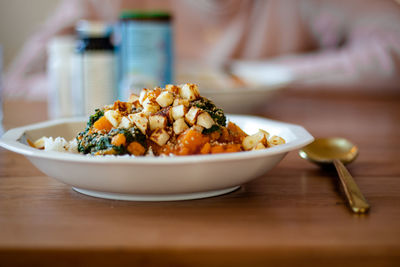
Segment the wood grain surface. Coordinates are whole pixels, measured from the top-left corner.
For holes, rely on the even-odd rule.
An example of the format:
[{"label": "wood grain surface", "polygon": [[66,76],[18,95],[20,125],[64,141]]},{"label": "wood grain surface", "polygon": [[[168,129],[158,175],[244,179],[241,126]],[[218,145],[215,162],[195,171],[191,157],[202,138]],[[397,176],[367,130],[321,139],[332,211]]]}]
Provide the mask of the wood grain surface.
[{"label": "wood grain surface", "polygon": [[[42,174],[23,156],[0,149],[0,266],[118,266],[357,266],[400,266],[400,95],[379,93],[375,95],[343,94],[331,92],[301,92],[287,89],[256,111],[258,115],[302,125],[316,137],[339,136],[348,138],[359,146],[360,154],[357,160],[348,167],[372,207],[368,215],[353,215],[346,206],[333,170],[323,170],[299,158],[296,151],[290,153],[276,168],[232,193],[222,196],[199,200],[168,202],[128,202],[99,199],[79,194],[66,185]],[[6,102],[4,125],[10,128],[46,119],[46,103]],[[27,111],[21,113],[21,105]]]}]

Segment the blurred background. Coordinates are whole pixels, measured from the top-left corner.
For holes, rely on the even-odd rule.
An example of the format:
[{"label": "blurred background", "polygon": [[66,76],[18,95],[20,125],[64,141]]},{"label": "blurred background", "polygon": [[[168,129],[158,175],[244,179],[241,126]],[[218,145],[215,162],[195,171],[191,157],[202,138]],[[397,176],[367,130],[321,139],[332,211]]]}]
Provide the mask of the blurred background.
[{"label": "blurred background", "polygon": [[172,0],[168,1],[132,0],[0,0],[0,44],[2,51],[3,78],[2,83],[3,98],[10,99],[46,100],[49,104],[49,117],[54,118],[89,114],[96,107],[117,99],[125,100],[128,96],[144,87],[163,86],[168,83],[194,82],[199,84],[202,94],[209,97],[228,111],[238,113],[251,112],[252,108],[265,104],[277,91],[295,85],[296,90],[322,90],[326,88],[346,91],[350,88],[361,91],[398,90],[400,86],[400,10],[398,2],[390,0],[341,0],[337,1],[321,0],[272,0],[268,1],[248,0]]},{"label": "blurred background", "polygon": [[21,50],[24,44],[35,32],[39,31],[50,15],[56,8],[60,4],[61,0],[37,0],[33,2],[21,0],[0,0],[0,10],[1,14],[0,19],[0,34],[1,32],[0,42],[4,51],[3,65],[7,69],[20,50]]}]

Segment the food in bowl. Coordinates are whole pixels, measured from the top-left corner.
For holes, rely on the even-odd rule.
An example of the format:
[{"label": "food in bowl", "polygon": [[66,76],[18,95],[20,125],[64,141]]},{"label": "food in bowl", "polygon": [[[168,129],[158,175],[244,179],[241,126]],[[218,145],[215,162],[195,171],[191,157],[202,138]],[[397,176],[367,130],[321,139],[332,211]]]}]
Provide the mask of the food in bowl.
[{"label": "food in bowl", "polygon": [[188,83],[181,85],[168,85],[164,88],[143,89],[139,95],[132,94],[127,102],[116,101],[113,105],[108,105],[96,110],[94,114],[90,116],[85,129],[77,135],[75,140],[68,142],[59,137],[55,139],[43,137],[32,143],[36,148],[50,150],[76,152],[83,154],[97,155],[168,156],[174,155],[179,156],[202,154],[215,154],[264,149],[285,143],[284,139],[276,135],[272,136],[266,131],[261,129],[253,135],[248,135],[238,126],[232,122],[227,122],[224,112],[210,100],[201,96],[197,85]]}]

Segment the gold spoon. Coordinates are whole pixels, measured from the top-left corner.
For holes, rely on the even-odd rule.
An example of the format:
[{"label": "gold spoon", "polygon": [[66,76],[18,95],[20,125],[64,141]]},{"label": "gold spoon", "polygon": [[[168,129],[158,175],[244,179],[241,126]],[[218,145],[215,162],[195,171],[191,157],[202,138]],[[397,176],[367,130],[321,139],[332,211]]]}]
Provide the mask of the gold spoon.
[{"label": "gold spoon", "polygon": [[343,138],[317,138],[314,142],[301,149],[298,153],[301,157],[319,165],[325,166],[333,163],[339,175],[340,181],[343,188],[349,204],[353,212],[358,213],[366,213],[370,208],[370,206],[362,194],[359,188],[344,165],[353,161],[358,156],[358,148],[349,141]]}]

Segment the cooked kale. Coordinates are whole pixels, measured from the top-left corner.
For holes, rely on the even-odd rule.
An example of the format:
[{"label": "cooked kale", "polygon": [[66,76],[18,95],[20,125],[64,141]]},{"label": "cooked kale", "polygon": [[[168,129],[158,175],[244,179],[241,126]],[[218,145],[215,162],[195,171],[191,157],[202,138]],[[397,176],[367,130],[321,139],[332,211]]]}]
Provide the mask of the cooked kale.
[{"label": "cooked kale", "polygon": [[87,128],[90,128],[98,119],[104,115],[104,111],[100,109],[96,109],[94,114],[89,117],[89,121],[87,123]]},{"label": "cooked kale", "polygon": [[77,138],[78,144],[78,151],[85,154],[94,154],[98,152],[109,150],[113,149],[115,153],[119,155],[126,154],[126,147],[122,146],[115,146],[111,144],[111,141],[114,136],[120,133],[124,134],[126,138],[126,141],[128,144],[134,141],[136,141],[146,147],[146,136],[141,133],[139,129],[135,125],[129,129],[119,128],[113,129],[107,134],[95,132],[90,134],[86,131],[79,133]]},{"label": "cooked kale", "polygon": [[146,147],[146,137],[136,126],[132,126],[130,129],[120,128],[112,129],[109,134],[111,136],[113,136],[120,133],[123,134],[124,134],[127,143],[130,143],[134,141],[138,142],[145,147]]},{"label": "cooked kale", "polygon": [[212,133],[221,129],[221,126],[220,126],[216,124],[214,124],[211,128],[207,129],[203,129],[202,133],[204,134],[208,134]]},{"label": "cooked kale", "polygon": [[90,134],[90,135],[84,132],[80,132],[77,138],[78,144],[78,151],[85,154],[91,153],[93,148],[95,148],[97,144],[97,140],[99,137],[100,136],[96,133]]},{"label": "cooked kale", "polygon": [[220,129],[220,126],[226,126],[226,117],[222,109],[216,107],[214,103],[210,100],[206,98],[202,97],[201,96],[198,100],[191,102],[191,106],[195,106],[209,113],[210,115],[213,119],[216,124],[209,129],[207,129],[203,130],[203,133],[207,134],[216,131]]},{"label": "cooked kale", "polygon": [[112,137],[106,134],[100,134],[95,133],[91,134],[85,134],[81,140],[78,139],[78,151],[85,154],[94,154],[97,152],[109,150],[113,149],[115,152],[115,154],[125,154],[126,150],[123,146],[115,146],[111,144],[111,139]]},{"label": "cooked kale", "polygon": [[95,147],[95,151],[91,150],[93,151],[91,152],[96,152],[102,150],[106,150],[112,147],[111,143],[110,142],[110,137],[105,135],[106,136],[100,136],[97,140]]}]

